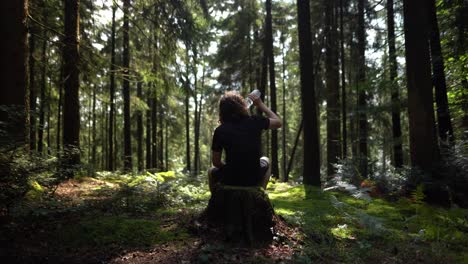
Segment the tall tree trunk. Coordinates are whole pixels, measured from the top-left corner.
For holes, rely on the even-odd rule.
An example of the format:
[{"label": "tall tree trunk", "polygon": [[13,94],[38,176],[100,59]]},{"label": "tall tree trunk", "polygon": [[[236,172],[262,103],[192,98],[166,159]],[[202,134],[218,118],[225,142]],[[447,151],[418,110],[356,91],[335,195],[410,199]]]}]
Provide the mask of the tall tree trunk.
[{"label": "tall tree trunk", "polygon": [[[272,111],[276,113],[277,112],[276,87],[275,70],[273,37],[271,8],[272,9],[272,0],[266,0],[266,33],[268,52],[269,73],[270,89],[270,106]],[[278,130],[271,130],[271,153],[272,161],[270,165],[271,167],[272,176],[275,178],[279,178],[279,170],[278,163],[279,165],[278,156]]]},{"label": "tall tree trunk", "polygon": [[115,138],[114,134],[115,102],[115,69],[116,71],[115,62],[115,44],[116,24],[115,20],[116,6],[113,2],[112,11],[112,15],[111,38],[111,53],[110,76],[110,107],[109,120],[108,135],[108,171],[115,171],[114,146],[114,142]]},{"label": "tall tree trunk", "polygon": [[29,142],[31,151],[36,151],[37,144],[36,140],[37,132],[36,124],[37,116],[36,111],[37,91],[35,77],[35,58],[34,58],[36,46],[36,38],[35,34],[36,34],[35,26],[30,26],[29,29],[29,89],[29,101],[30,121]]},{"label": "tall tree trunk", "polygon": [[[456,52],[455,53],[459,60],[467,53],[466,41],[468,38],[467,32],[468,24],[468,5],[467,1],[463,0],[457,0],[456,2],[458,6],[456,16],[455,23],[457,30]],[[462,107],[463,113],[462,122],[461,126],[464,131],[464,139],[468,140],[468,82],[468,66],[465,62],[460,64],[461,78],[461,88],[465,91],[463,99]]]},{"label": "tall tree trunk", "polygon": [[[28,4],[28,0],[19,0],[15,1],[4,1],[0,10],[0,18],[1,26],[0,33],[3,38],[3,46],[0,50],[1,57],[0,64],[1,66],[0,77],[2,81],[2,94],[0,97],[0,105],[8,109],[0,109],[0,122],[9,125],[5,127],[2,125],[3,132],[0,136],[0,144],[2,147],[13,143],[14,145],[29,148],[26,144],[29,140],[29,133],[28,129],[29,117],[29,99],[27,91],[28,74],[27,69],[27,32],[26,21]],[[12,118],[11,113],[16,113]]]},{"label": "tall tree trunk", "polygon": [[79,140],[80,130],[80,115],[79,92],[79,43],[79,10],[80,0],[65,0],[65,33],[63,54],[64,64],[65,89],[64,100],[64,109],[63,140],[65,155],[65,160],[66,164],[72,166],[80,163],[80,144]]},{"label": "tall tree trunk", "polygon": [[310,5],[309,0],[297,0],[298,23],[299,43],[300,67],[301,101],[304,132],[303,138],[304,140],[304,150],[303,171],[304,183],[319,186],[321,185],[320,176],[320,155],[319,132],[319,127],[317,115],[317,109],[314,85],[312,41],[310,21]]},{"label": "tall tree trunk", "polygon": [[58,80],[58,97],[57,116],[57,120],[56,141],[56,148],[57,156],[60,157],[61,148],[60,145],[61,138],[62,138],[61,134],[62,128],[61,130],[62,118],[62,108],[63,100],[62,98],[64,82],[64,61],[62,58],[61,63],[60,72]]},{"label": "tall tree trunk", "polygon": [[124,70],[123,75],[123,90],[124,112],[124,170],[128,171],[132,171],[132,159],[131,136],[131,130],[130,107],[130,84],[129,80],[130,76],[130,61],[129,30],[129,16],[130,0],[123,0],[123,59],[123,66]]},{"label": "tall tree trunk", "polygon": [[282,178],[284,182],[288,182],[289,178],[289,176],[287,172],[287,147],[286,143],[287,131],[287,126],[286,103],[286,73],[285,52],[284,54],[285,46],[285,37],[282,32],[281,39],[282,47],[281,51],[282,59],[282,95],[282,106],[283,118],[282,141],[282,168],[283,178]]},{"label": "tall tree trunk", "polygon": [[[161,103],[161,104],[159,108],[159,117],[158,115],[159,123],[159,152],[158,156],[159,160],[159,164],[158,166],[159,170],[163,170],[163,162],[164,158],[163,154],[164,148],[163,128],[164,114],[164,110],[163,103]],[[163,99],[160,101],[164,103],[165,97],[160,98]]]},{"label": "tall tree trunk", "polygon": [[338,162],[338,157],[341,157],[340,132],[340,119],[339,96],[338,44],[337,31],[335,20],[336,0],[325,0],[326,26],[325,32],[326,36],[326,90],[327,106],[326,110],[327,114],[327,175],[330,179],[336,172],[334,165]]},{"label": "tall tree trunk", "polygon": [[394,5],[393,0],[387,0],[387,22],[389,53],[390,81],[392,85],[391,99],[392,101],[392,124],[393,146],[393,158],[392,162],[395,167],[400,168],[403,166],[403,157],[402,146],[400,112],[401,112],[400,107],[399,90],[400,88],[397,81],[397,68],[398,66],[396,58],[395,32],[394,13]]},{"label": "tall tree trunk", "polygon": [[[138,109],[137,116],[137,148],[138,170],[140,173],[143,169],[143,122],[142,111]],[[142,89],[142,81],[140,80],[137,85],[137,97],[141,100],[143,100]]]},{"label": "tall tree trunk", "polygon": [[435,0],[428,0],[426,2],[429,13],[430,29],[430,50],[433,74],[433,82],[435,89],[435,96],[437,107],[437,116],[439,136],[442,142],[447,143],[447,139],[453,143],[454,139],[453,130],[450,117],[447,94],[447,88],[444,69],[444,61],[441,49],[439,29],[436,11]]},{"label": "tall tree trunk", "polygon": [[169,142],[168,133],[169,135],[168,128],[168,119],[165,119],[165,153],[165,171],[168,171],[169,169]]},{"label": "tall tree trunk", "polygon": [[198,102],[199,104],[198,97],[198,80],[197,75],[198,71],[197,70],[198,62],[197,53],[197,49],[196,45],[193,45],[192,49],[193,55],[193,65],[192,70],[194,81],[194,86],[193,97],[195,106],[194,111],[194,158],[193,167],[194,165],[193,173],[194,175],[198,175],[199,171],[198,163],[199,153],[199,145],[198,122]]},{"label": "tall tree trunk", "polygon": [[46,98],[45,94],[46,90],[47,81],[46,77],[47,61],[47,37],[45,29],[43,31],[42,51],[41,55],[42,55],[41,59],[42,63],[41,70],[41,80],[40,103],[39,116],[38,139],[38,152],[43,155],[43,149],[44,145],[43,142],[44,136],[45,120]]},{"label": "tall tree trunk", "polygon": [[92,101],[93,99],[92,106],[92,146],[91,144],[92,151],[91,155],[92,167],[93,176],[96,170],[96,159],[97,143],[98,145],[96,138],[96,101],[97,85],[94,85],[93,90]]},{"label": "tall tree trunk", "polygon": [[358,83],[359,87],[358,98],[358,105],[359,127],[358,131],[359,145],[359,169],[360,173],[363,178],[367,178],[368,169],[367,167],[368,157],[367,140],[368,134],[367,111],[367,91],[365,54],[366,44],[365,28],[364,5],[364,0],[358,0],[358,25],[357,29],[358,51]]},{"label": "tall tree trunk", "polygon": [[148,169],[152,168],[152,163],[151,157],[152,159],[151,152],[151,116],[152,102],[153,104],[151,93],[151,87],[152,89],[151,83],[146,93],[148,109],[146,112],[146,139],[145,137],[146,143],[146,169]]},{"label": "tall tree trunk", "polygon": [[[190,126],[189,117],[190,119],[189,112],[189,87],[187,83],[187,85],[185,93],[185,120],[186,148],[186,168],[189,173],[191,171],[190,142]],[[188,83],[188,78],[187,77],[187,81]]]},{"label": "tall tree trunk", "polygon": [[344,24],[343,20],[344,12],[344,5],[343,0],[340,0],[340,44],[341,78],[341,97],[342,117],[341,115],[342,121],[342,159],[347,158],[347,119],[346,112],[347,114],[346,107],[346,80],[345,57],[345,52],[344,45],[345,41],[344,34]]},{"label": "tall tree trunk", "polygon": [[[51,137],[50,133],[51,123],[51,99],[52,81],[52,77],[49,70],[49,84],[47,92],[47,97],[46,101],[47,103],[47,134],[46,138],[47,144],[47,153],[50,157],[51,153]],[[48,58],[50,56],[50,52],[49,54]]]},{"label": "tall tree trunk", "polygon": [[303,126],[303,120],[301,120],[300,126],[297,132],[294,143],[290,158],[288,164],[287,171],[286,169],[286,173],[288,176],[292,168],[292,166],[296,151],[299,141],[300,135],[302,134]]},{"label": "tall tree trunk", "polygon": [[424,0],[403,0],[404,12],[405,46],[407,83],[408,93],[408,106],[410,138],[410,151],[412,166],[417,167],[425,171],[430,171],[438,156],[437,139],[434,129],[434,113],[429,48],[429,25],[427,8]]},{"label": "tall tree trunk", "polygon": [[152,100],[151,125],[151,139],[152,149],[151,154],[152,154],[151,158],[152,168],[157,168],[158,157],[157,144],[157,127],[158,121],[157,117],[158,107],[158,103],[156,87],[156,83],[154,81],[153,85],[153,89],[154,89],[152,94],[153,96]]},{"label": "tall tree trunk", "polygon": [[109,155],[108,151],[109,149],[108,145],[109,141],[109,133],[108,135],[109,127],[109,121],[110,121],[108,116],[107,105],[106,103],[102,102],[101,109],[101,140],[101,163],[100,161],[101,166],[101,170],[105,170],[109,168],[108,162],[109,160]]}]

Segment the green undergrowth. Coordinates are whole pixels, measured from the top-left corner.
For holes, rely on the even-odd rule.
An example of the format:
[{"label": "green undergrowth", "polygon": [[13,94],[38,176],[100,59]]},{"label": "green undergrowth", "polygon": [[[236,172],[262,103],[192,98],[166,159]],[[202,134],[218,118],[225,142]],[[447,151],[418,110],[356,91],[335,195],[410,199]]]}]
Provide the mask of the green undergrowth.
[{"label": "green undergrowth", "polygon": [[299,185],[293,187],[283,183],[270,184],[267,190],[276,213],[282,216],[289,222],[302,228],[306,236],[306,245],[303,253],[302,260],[317,260],[326,262],[365,263],[376,261],[390,261],[394,263],[413,263],[417,262],[436,263],[467,263],[468,251],[468,210],[456,208],[452,209],[437,208],[426,204],[420,201],[403,198],[394,203],[381,199],[374,199],[370,201],[360,200],[339,192],[324,192],[316,187]]},{"label": "green undergrowth", "polygon": [[67,225],[57,230],[51,235],[56,238],[52,240],[64,246],[71,247],[98,247],[121,246],[141,247],[154,245],[172,241],[180,241],[186,239],[189,235],[186,229],[169,225],[167,229],[160,221],[152,219],[143,219],[135,217],[115,216],[104,216],[98,217],[95,216],[82,219],[78,222],[71,225]]}]

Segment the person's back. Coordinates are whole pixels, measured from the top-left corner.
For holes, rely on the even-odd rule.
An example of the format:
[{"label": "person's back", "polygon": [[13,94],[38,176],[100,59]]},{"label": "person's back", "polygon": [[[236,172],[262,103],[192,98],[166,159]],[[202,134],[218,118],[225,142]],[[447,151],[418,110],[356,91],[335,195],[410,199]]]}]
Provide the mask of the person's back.
[{"label": "person's back", "polygon": [[225,150],[226,158],[225,157],[226,165],[222,168],[224,171],[224,175],[222,182],[229,185],[248,186],[252,186],[258,184],[261,176],[260,166],[261,146],[261,134],[263,129],[268,129],[269,125],[269,119],[258,116],[250,116],[241,118],[238,122],[231,122],[222,124],[214,132],[212,151],[218,151]]},{"label": "person's back", "polygon": [[[281,120],[269,109],[265,106],[258,96],[250,95],[249,96],[257,107],[262,111],[266,113],[268,117],[256,116],[250,116],[243,99],[238,93],[227,92],[220,100],[220,119],[221,125],[217,127],[213,135],[212,154],[212,160],[215,168],[210,169],[209,177],[211,191],[215,182],[221,182],[228,185],[243,186],[251,186],[260,185],[265,187],[267,180],[263,179],[267,172],[269,166],[267,158],[260,158],[261,154],[261,130],[281,128]],[[221,161],[221,154],[224,149],[225,153],[225,162]]]}]

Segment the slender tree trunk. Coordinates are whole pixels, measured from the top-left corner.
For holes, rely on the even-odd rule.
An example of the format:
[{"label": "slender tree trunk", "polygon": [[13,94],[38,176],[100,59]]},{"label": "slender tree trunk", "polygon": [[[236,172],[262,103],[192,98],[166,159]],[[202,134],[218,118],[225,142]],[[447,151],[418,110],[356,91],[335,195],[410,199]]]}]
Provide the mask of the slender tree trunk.
[{"label": "slender tree trunk", "polygon": [[367,166],[368,160],[367,138],[368,136],[367,109],[367,94],[366,69],[365,57],[366,41],[365,31],[364,4],[364,0],[358,0],[358,26],[357,30],[358,50],[359,55],[358,58],[358,83],[359,87],[358,98],[358,104],[359,128],[358,132],[359,144],[359,169],[360,173],[363,178],[367,178],[368,170]]},{"label": "slender tree trunk", "polygon": [[65,33],[63,54],[64,64],[65,89],[64,100],[64,112],[63,141],[65,152],[65,160],[66,164],[72,166],[80,163],[80,144],[79,140],[80,136],[80,115],[79,92],[79,34],[79,10],[80,0],[65,0]]},{"label": "slender tree trunk", "polygon": [[[4,1],[0,10],[0,25],[1,23],[0,33],[3,38],[2,43],[0,66],[1,66],[0,77],[2,81],[2,92],[0,98],[0,106],[6,107],[8,110],[0,109],[0,122],[9,125],[5,127],[2,126],[3,133],[0,134],[0,146],[4,147],[10,144],[28,149],[29,133],[28,127],[29,123],[29,99],[27,90],[28,74],[27,68],[28,64],[27,55],[27,32],[26,21],[28,4],[28,0],[19,0],[15,1]],[[16,114],[11,118],[11,111]]]},{"label": "slender tree trunk", "polygon": [[61,134],[62,128],[61,130],[62,118],[62,104],[63,100],[62,98],[64,82],[63,83],[64,72],[64,68],[63,59],[61,62],[61,68],[59,76],[58,85],[58,98],[57,121],[56,142],[56,146],[57,156],[60,157],[60,153],[61,149],[60,144],[61,146],[60,141],[62,137]]},{"label": "slender tree trunk", "polygon": [[[143,122],[142,111],[138,109],[137,116],[137,148],[138,170],[140,173],[143,169]],[[141,100],[143,100],[142,89],[142,82],[140,79],[137,84],[137,97]]]},{"label": "slender tree trunk", "polygon": [[[46,98],[47,106],[47,134],[46,138],[47,142],[47,153],[50,157],[51,153],[51,138],[50,134],[51,122],[51,97],[52,81],[52,77],[49,71],[49,84],[47,92],[47,100]],[[50,56],[50,52],[49,54],[48,58]]]},{"label": "slender tree trunk", "polygon": [[[186,91],[184,92],[186,93],[185,98],[185,118],[186,146],[186,167],[188,172],[192,171],[191,170],[191,166],[190,147],[190,126],[189,117],[190,119],[189,112],[189,87],[187,83]],[[188,83],[188,78],[187,77],[187,81]]]},{"label": "slender tree trunk", "polygon": [[343,159],[347,157],[347,119],[346,112],[347,114],[346,107],[346,80],[345,57],[345,52],[344,45],[345,41],[344,34],[344,24],[343,20],[344,12],[344,7],[343,0],[340,0],[340,53],[341,59],[340,57],[341,65],[341,98],[342,116],[341,114],[342,122],[342,157]]},{"label": "slender tree trunk", "polygon": [[[276,87],[275,71],[274,52],[272,22],[272,17],[271,13],[272,5],[272,0],[266,0],[266,33],[268,52],[269,71],[270,91],[270,106],[272,111],[276,113],[277,112]],[[271,130],[271,155],[272,159],[271,166],[271,171],[274,178],[279,178],[279,174],[278,147],[278,130]]]},{"label": "slender tree trunk", "polygon": [[129,16],[130,0],[123,0],[123,62],[123,66],[124,70],[123,75],[123,90],[124,112],[124,170],[128,171],[132,171],[132,158],[131,135],[130,105],[130,84],[129,80],[130,76],[130,56],[129,33]]},{"label": "slender tree trunk", "polygon": [[91,144],[92,151],[91,155],[92,167],[92,172],[94,176],[94,174],[97,166],[96,161],[97,143],[98,145],[96,138],[96,101],[97,85],[94,85],[93,90],[92,115],[92,146]]},{"label": "slender tree trunk", "polygon": [[105,170],[109,168],[109,163],[108,165],[109,158],[110,160],[108,151],[109,149],[108,145],[109,141],[109,134],[107,133],[109,130],[109,121],[110,121],[108,116],[107,105],[106,103],[102,102],[101,109],[101,115],[102,113],[101,120],[101,151],[101,170]]},{"label": "slender tree trunk", "polygon": [[165,157],[165,171],[169,171],[169,140],[168,133],[169,135],[168,128],[168,121],[166,118],[165,123]]},{"label": "slender tree trunk", "polygon": [[[158,115],[159,121],[159,155],[158,153],[159,163],[158,168],[161,170],[163,170],[163,165],[164,155],[163,157],[164,146],[163,129],[164,129],[163,125],[164,117],[164,110],[163,103],[162,102],[160,106],[159,109],[159,117]],[[160,98],[163,99],[160,101],[163,102],[165,101],[165,97]]]},{"label": "slender tree trunk", "polygon": [[[458,6],[457,11],[455,22],[457,29],[457,37],[455,53],[459,61],[467,52],[466,41],[468,38],[467,32],[468,24],[468,5],[467,1],[463,0],[457,0],[456,2]],[[465,92],[462,100],[463,100],[462,106],[463,114],[462,121],[461,125],[463,130],[465,131],[463,136],[465,140],[468,140],[468,93],[465,91],[468,91],[468,72],[468,66],[465,62],[460,64],[461,80],[461,87]]]},{"label": "slender tree trunk", "polygon": [[401,110],[400,109],[399,88],[397,81],[397,68],[398,66],[396,58],[395,34],[394,13],[394,7],[393,0],[387,0],[387,19],[388,41],[389,47],[390,81],[392,84],[392,91],[391,95],[392,101],[392,123],[393,145],[393,165],[398,168],[402,168],[403,164],[402,138],[400,115]]},{"label": "slender tree trunk", "polygon": [[114,142],[115,138],[114,133],[115,100],[114,101],[115,93],[115,44],[116,25],[115,20],[116,6],[114,2],[112,9],[112,15],[111,38],[111,54],[110,77],[110,111],[109,115],[108,140],[108,171],[115,171],[114,146]]},{"label": "slender tree trunk", "polygon": [[288,182],[289,178],[289,176],[287,172],[287,147],[286,143],[287,131],[287,126],[286,103],[286,67],[284,49],[285,51],[285,38],[282,32],[281,38],[282,48],[281,52],[282,56],[282,91],[282,106],[283,118],[282,141],[282,168],[283,178],[282,178],[284,182]]},{"label": "slender tree trunk", "polygon": [[42,156],[44,146],[43,142],[44,136],[45,120],[46,98],[45,94],[46,90],[47,82],[46,76],[47,62],[47,37],[45,28],[43,34],[44,39],[42,42],[42,51],[41,56],[42,54],[41,62],[42,60],[41,73],[41,80],[40,103],[39,115],[38,144],[38,151]]},{"label": "slender tree trunk", "polygon": [[304,150],[303,171],[304,183],[319,186],[321,185],[320,176],[320,155],[319,132],[319,125],[317,115],[317,109],[314,86],[312,41],[310,21],[310,5],[309,0],[297,0],[298,23],[299,43],[300,67],[301,100],[304,131],[304,144],[303,148]]},{"label": "slender tree trunk", "polygon": [[152,102],[153,104],[151,93],[151,88],[152,88],[151,84],[149,88],[148,86],[148,90],[146,93],[148,109],[146,112],[146,163],[146,169],[148,169],[152,168],[151,157],[152,159],[151,152],[151,116]]},{"label": "slender tree trunk", "polygon": [[152,168],[157,168],[158,157],[157,144],[157,129],[158,119],[157,121],[158,102],[156,89],[156,85],[157,84],[153,83],[153,90],[154,88],[152,95],[153,95],[152,102],[151,123],[151,129],[152,141],[151,139],[152,149],[151,153],[152,155]]},{"label": "slender tree trunk", "polygon": [[34,58],[36,42],[36,31],[34,26],[30,26],[29,29],[29,77],[29,104],[30,118],[29,137],[30,135],[29,141],[30,147],[29,147],[31,151],[36,151],[37,147],[36,137],[37,131],[36,124],[37,116],[36,111],[37,91],[35,77],[35,58]]},{"label": "slender tree trunk", "polygon": [[198,74],[197,68],[198,64],[197,51],[195,44],[192,49],[193,55],[193,65],[192,70],[194,81],[194,88],[193,97],[195,105],[194,112],[194,158],[193,167],[194,165],[193,173],[194,175],[198,175],[199,171],[198,163],[199,153],[199,144],[198,123],[198,108],[199,104],[198,99],[198,83],[197,72]]},{"label": "slender tree trunk", "polygon": [[290,171],[291,171],[293,162],[298,144],[299,143],[299,139],[303,129],[303,120],[301,120],[300,126],[297,132],[293,147],[289,161],[286,173],[286,175],[289,175]]},{"label": "slender tree trunk", "polygon": [[433,74],[433,82],[435,89],[435,96],[437,107],[437,116],[439,136],[442,142],[447,143],[447,138],[452,144],[454,140],[453,130],[450,117],[447,94],[447,88],[444,69],[444,61],[441,49],[440,37],[437,16],[436,11],[435,0],[428,0],[426,3],[428,7],[429,15],[428,13],[430,24],[430,51]]},{"label": "slender tree trunk", "polygon": [[405,40],[406,67],[408,95],[408,107],[410,135],[410,150],[412,166],[417,167],[425,171],[430,171],[438,156],[437,139],[434,129],[434,113],[429,48],[429,25],[427,8],[424,0],[403,0],[404,12],[404,18]]},{"label": "slender tree trunk", "polygon": [[338,157],[341,157],[340,132],[340,119],[339,94],[338,44],[337,31],[335,20],[336,0],[325,0],[326,22],[326,79],[326,90],[327,106],[326,110],[327,114],[327,175],[330,179],[337,172],[334,166],[338,161]]},{"label": "slender tree trunk", "polygon": [[[268,65],[267,39],[264,35],[263,48],[263,53],[261,67],[261,74],[259,91],[261,92],[261,98],[263,102],[265,99],[265,95],[267,83]],[[259,109],[258,111],[258,115],[262,114],[262,113]]]},{"label": "slender tree trunk", "polygon": [[185,66],[186,64],[185,81],[185,114],[185,123],[186,145],[186,168],[188,172],[191,172],[191,165],[190,144],[190,123],[189,102],[190,94],[189,71],[190,60],[189,53],[189,46],[188,42],[185,43],[186,55],[186,61]]}]

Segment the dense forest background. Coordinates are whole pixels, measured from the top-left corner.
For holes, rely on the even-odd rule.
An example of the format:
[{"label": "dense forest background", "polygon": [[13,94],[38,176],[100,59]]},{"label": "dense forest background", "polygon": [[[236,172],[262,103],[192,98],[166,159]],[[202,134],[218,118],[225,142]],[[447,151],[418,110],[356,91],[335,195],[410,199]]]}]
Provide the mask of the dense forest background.
[{"label": "dense forest background", "polygon": [[218,124],[218,100],[225,90],[235,90],[246,96],[252,89],[259,89],[266,104],[284,120],[283,129],[265,132],[263,138],[263,153],[271,159],[273,178],[277,181],[327,187],[344,181],[359,187],[369,187],[378,195],[393,197],[423,197],[424,201],[445,206],[468,206],[466,190],[468,186],[468,2],[464,0],[328,0],[324,1],[194,0],[64,0],[20,0],[3,3],[1,14],[2,35],[5,41],[2,47],[2,94],[0,99],[1,199],[0,214],[7,215],[35,188],[45,188],[52,195],[60,184],[74,177],[117,174],[135,178],[139,175],[183,175],[206,182],[206,171],[211,165],[211,135]]}]

